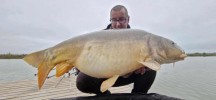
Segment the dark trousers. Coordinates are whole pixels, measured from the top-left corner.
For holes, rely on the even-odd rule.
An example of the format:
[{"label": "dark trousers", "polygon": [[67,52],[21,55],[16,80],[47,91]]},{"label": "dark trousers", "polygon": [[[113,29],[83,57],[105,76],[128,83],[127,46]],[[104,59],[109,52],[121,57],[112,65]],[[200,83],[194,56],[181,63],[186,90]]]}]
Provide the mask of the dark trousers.
[{"label": "dark trousers", "polygon": [[[146,71],[143,75],[134,73],[127,78],[119,77],[114,85],[114,87],[120,86],[127,85],[131,83],[134,83],[134,86],[131,92],[132,93],[147,93],[154,81],[156,76],[156,71],[152,70],[148,70],[150,71]],[[100,87],[103,81],[107,79],[104,78],[104,79],[95,78],[87,75],[81,72],[80,71],[77,77],[76,85],[79,90],[85,93],[88,93],[101,94]]]}]

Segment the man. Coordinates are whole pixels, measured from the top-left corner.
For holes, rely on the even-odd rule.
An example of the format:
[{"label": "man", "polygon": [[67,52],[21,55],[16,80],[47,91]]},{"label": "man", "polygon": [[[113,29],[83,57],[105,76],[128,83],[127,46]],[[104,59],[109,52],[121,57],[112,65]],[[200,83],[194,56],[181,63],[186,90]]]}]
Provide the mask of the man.
[{"label": "man", "polygon": [[[156,75],[156,71],[151,70],[143,66],[143,67],[139,69],[134,72],[124,76],[118,78],[115,84],[114,83],[114,87],[119,86],[127,85],[131,83],[134,83],[134,86],[132,91],[130,92],[133,93],[147,93],[151,86],[154,80]],[[102,94],[110,94],[110,91],[108,90],[103,93],[100,91],[100,87],[103,81],[107,79],[100,79],[89,76],[81,72],[79,72],[77,78],[76,84],[78,89],[83,92],[87,93]],[[110,20],[111,24],[109,24],[105,30],[112,29],[121,29],[130,28],[129,24],[129,17],[127,9],[123,6],[121,5],[117,5],[111,9],[110,16]]]},{"label": "man", "polygon": [[129,21],[129,17],[127,9],[123,6],[122,5],[118,5],[114,7],[111,9],[110,16],[110,18],[111,24],[108,25],[106,29],[119,29],[130,28],[129,23],[128,25]]}]

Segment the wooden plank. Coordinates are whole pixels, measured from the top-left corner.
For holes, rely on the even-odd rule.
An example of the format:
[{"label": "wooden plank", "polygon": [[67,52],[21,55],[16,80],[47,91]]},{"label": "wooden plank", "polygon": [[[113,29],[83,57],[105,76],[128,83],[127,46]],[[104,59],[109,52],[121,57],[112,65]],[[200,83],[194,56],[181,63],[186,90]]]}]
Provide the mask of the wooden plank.
[{"label": "wooden plank", "polygon": [[[5,83],[0,83],[0,99],[15,100],[25,99],[38,100],[62,98],[66,98],[80,96],[90,96],[95,94],[88,94],[80,92],[76,87],[76,82],[75,84],[76,79],[77,78],[73,76],[69,78],[64,78],[58,85],[58,82],[62,79],[60,78],[54,78],[47,79],[44,85],[41,90],[38,90],[37,80],[33,80],[13,82]],[[127,84],[127,86],[117,87],[113,87],[109,90],[113,93],[128,93],[132,90],[131,89]],[[56,86],[57,84],[57,88]]]}]

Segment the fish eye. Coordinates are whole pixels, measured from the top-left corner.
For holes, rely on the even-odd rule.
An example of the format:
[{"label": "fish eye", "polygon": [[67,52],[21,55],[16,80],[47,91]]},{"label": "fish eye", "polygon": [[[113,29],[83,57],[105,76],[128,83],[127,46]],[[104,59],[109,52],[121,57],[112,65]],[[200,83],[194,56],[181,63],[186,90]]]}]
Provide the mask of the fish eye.
[{"label": "fish eye", "polygon": [[176,43],[172,42],[172,46],[173,45]]}]

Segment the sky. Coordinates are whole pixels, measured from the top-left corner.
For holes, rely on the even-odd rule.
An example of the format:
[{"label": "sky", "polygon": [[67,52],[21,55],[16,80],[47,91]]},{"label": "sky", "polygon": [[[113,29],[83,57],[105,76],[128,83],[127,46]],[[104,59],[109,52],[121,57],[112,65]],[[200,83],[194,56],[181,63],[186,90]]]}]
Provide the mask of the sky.
[{"label": "sky", "polygon": [[130,26],[134,29],[141,29],[160,36],[167,38],[176,42],[186,53],[203,52],[216,52],[216,0],[0,0],[0,54],[8,53],[19,54],[25,54],[45,49],[53,46],[61,42],[79,35],[88,33],[104,29],[110,22],[110,11],[113,6],[118,5],[124,5],[128,10],[130,18]]}]

